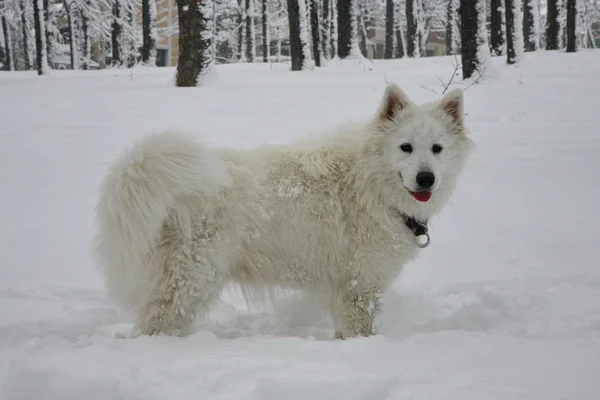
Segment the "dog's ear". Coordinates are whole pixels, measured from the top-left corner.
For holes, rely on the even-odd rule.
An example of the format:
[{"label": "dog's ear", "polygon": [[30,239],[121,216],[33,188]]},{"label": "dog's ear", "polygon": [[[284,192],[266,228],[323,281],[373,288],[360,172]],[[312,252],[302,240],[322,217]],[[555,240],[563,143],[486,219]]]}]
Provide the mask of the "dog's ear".
[{"label": "dog's ear", "polygon": [[463,91],[457,88],[453,89],[444,95],[440,101],[438,107],[451,117],[454,121],[454,122],[460,126],[462,126],[464,121],[464,100]]},{"label": "dog's ear", "polygon": [[390,83],[386,88],[379,110],[378,115],[381,120],[394,120],[398,113],[410,105],[411,103],[406,94],[394,83]]}]

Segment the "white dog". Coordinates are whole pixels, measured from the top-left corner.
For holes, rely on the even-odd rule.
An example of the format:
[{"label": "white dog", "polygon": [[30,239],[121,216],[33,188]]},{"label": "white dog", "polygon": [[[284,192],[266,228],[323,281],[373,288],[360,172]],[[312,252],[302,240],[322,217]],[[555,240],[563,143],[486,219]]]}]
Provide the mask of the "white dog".
[{"label": "white dog", "polygon": [[429,239],[426,225],[429,218],[437,214],[450,197],[460,172],[472,146],[464,125],[462,91],[455,89],[433,104],[415,105],[396,84],[390,84],[374,118],[363,125],[343,126],[325,136],[284,146],[262,147],[253,151],[211,150],[193,138],[170,132],[150,135],[142,139],[111,167],[101,187],[97,212],[98,230],[96,240],[97,252],[109,293],[119,305],[136,310],[136,330],[141,334],[162,333],[180,335],[188,332],[196,314],[206,314],[219,296],[226,282],[235,282],[246,288],[268,289],[275,287],[294,288],[309,291],[333,317],[337,338],[373,335],[373,320],[379,309],[379,298],[407,262],[414,259],[425,244],[418,241],[417,236]]}]

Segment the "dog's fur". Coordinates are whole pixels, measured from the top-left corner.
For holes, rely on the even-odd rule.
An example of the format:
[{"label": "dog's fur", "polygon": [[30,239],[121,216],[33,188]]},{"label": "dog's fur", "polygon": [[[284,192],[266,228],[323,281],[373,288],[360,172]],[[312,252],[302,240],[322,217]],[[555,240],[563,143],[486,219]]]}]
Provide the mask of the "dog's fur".
[{"label": "dog's fur", "polygon": [[[97,215],[97,252],[109,293],[121,305],[137,312],[136,328],[140,334],[162,333],[180,335],[188,331],[196,314],[205,314],[218,298],[226,281],[257,288],[283,287],[307,290],[332,315],[337,337],[367,336],[373,333],[373,319],[379,309],[379,298],[405,264],[418,256],[414,233],[407,228],[397,211],[424,221],[438,213],[449,198],[471,147],[463,119],[463,96],[460,90],[452,90],[437,102],[420,105],[413,104],[397,85],[389,84],[374,118],[363,125],[343,126],[321,138],[301,141],[288,146],[267,146],[251,151],[242,151],[210,149],[193,138],[170,132],[149,135],[142,139],[111,167],[101,187]],[[416,174],[424,170],[433,172],[436,178],[429,202],[418,202],[409,191],[417,191]],[[404,152],[399,147],[404,143],[412,143],[413,153]],[[435,143],[444,148],[438,155],[431,151]]]}]

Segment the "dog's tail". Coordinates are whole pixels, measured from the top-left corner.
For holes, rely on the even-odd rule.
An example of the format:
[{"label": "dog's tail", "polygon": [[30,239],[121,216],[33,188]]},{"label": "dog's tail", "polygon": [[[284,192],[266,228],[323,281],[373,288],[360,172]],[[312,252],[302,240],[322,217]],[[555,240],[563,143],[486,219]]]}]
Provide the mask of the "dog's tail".
[{"label": "dog's tail", "polygon": [[151,253],[160,234],[166,218],[174,218],[181,229],[189,231],[192,203],[200,208],[211,200],[214,202],[220,188],[230,185],[230,177],[225,163],[220,157],[193,138],[178,133],[166,132],[146,136],[140,140],[112,165],[100,188],[99,202],[96,209],[97,231],[95,236],[96,254],[105,279],[109,295],[124,309],[135,307],[149,282],[158,272],[151,269],[161,267],[150,261]]}]

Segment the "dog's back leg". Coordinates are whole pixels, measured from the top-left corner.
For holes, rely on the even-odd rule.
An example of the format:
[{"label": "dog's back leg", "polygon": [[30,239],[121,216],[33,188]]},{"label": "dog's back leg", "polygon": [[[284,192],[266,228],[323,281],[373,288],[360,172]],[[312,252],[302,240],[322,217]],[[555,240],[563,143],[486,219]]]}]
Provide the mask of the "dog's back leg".
[{"label": "dog's back leg", "polygon": [[172,335],[184,335],[190,333],[195,316],[204,316],[210,311],[210,307],[217,301],[224,285],[227,268],[226,251],[217,247],[199,247],[197,243],[192,240],[186,240],[181,237],[174,237],[164,242],[158,246],[150,262],[157,263],[151,270],[155,272],[155,276],[151,277],[150,289],[141,304],[136,324],[136,329],[141,334],[155,334],[162,333]]}]

